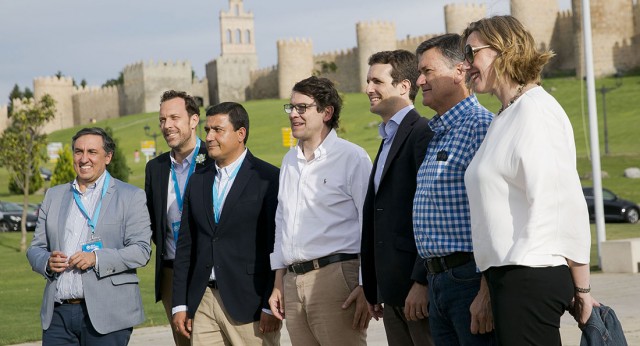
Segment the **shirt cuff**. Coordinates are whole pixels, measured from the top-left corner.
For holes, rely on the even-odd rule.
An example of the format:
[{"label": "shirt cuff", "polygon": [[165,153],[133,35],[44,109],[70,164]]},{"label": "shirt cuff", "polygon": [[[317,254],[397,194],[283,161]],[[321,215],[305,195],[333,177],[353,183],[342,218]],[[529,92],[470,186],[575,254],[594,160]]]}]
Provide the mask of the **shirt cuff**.
[{"label": "shirt cuff", "polygon": [[172,310],[172,316],[179,312],[186,311],[188,310],[186,305],[178,305],[180,306],[173,307]]},{"label": "shirt cuff", "polygon": [[263,312],[269,315],[273,316],[273,314],[271,310],[269,309],[267,309],[263,308],[262,311]]}]

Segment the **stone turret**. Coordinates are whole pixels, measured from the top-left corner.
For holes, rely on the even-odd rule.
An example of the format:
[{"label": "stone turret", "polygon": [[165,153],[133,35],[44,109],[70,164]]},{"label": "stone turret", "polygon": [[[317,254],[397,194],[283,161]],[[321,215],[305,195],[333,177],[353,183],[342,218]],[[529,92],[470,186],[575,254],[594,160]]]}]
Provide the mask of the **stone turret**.
[{"label": "stone turret", "polygon": [[56,107],[55,117],[44,126],[43,133],[49,133],[55,131],[72,127],[77,124],[74,123],[72,97],[74,90],[72,77],[63,77],[59,78],[54,76],[42,77],[35,78],[33,82],[34,88],[34,99],[39,100],[46,94],[50,95],[55,101],[55,109]]},{"label": "stone turret", "polygon": [[455,3],[451,4],[445,5],[444,9],[446,33],[453,33],[462,34],[463,30],[467,27],[469,23],[476,21],[485,17],[486,15],[486,8],[484,4],[475,4],[477,3],[467,4]]},{"label": "stone turret", "polygon": [[299,38],[287,40],[278,40],[277,44],[278,50],[278,71],[279,97],[285,99],[289,98],[291,94],[291,90],[295,83],[312,75],[314,67],[313,52],[313,45],[311,40]]},{"label": "stone turret", "polygon": [[539,0],[535,1],[527,0],[511,0],[511,14],[516,18],[524,25],[526,29],[530,31],[535,41],[539,48],[549,49],[553,34],[558,12],[558,5],[557,0]]},{"label": "stone turret", "polygon": [[246,100],[251,81],[251,71],[258,69],[258,62],[256,50],[254,28],[254,13],[244,11],[243,0],[229,0],[229,11],[219,11],[220,28],[221,56],[206,64],[205,70],[208,81],[209,99],[212,104],[227,101],[241,102]]},{"label": "stone turret", "polygon": [[358,22],[356,25],[358,52],[360,83],[360,91],[364,91],[366,86],[366,80],[369,67],[368,60],[371,55],[380,51],[391,50],[396,50],[396,28],[395,23],[380,21],[373,21],[369,22]]},{"label": "stone turret", "polygon": [[9,126],[8,111],[8,106],[6,105],[0,105],[0,136],[4,130]]},{"label": "stone turret", "polygon": [[[634,33],[633,5],[632,0],[591,0],[591,14],[594,72],[596,77],[611,75],[627,66],[628,61],[622,61],[623,57],[616,57],[613,53],[615,47],[630,41]],[[584,56],[582,22],[582,7],[581,0],[572,0],[573,15],[575,32],[574,47],[577,69],[576,73],[579,77],[584,75]]]}]

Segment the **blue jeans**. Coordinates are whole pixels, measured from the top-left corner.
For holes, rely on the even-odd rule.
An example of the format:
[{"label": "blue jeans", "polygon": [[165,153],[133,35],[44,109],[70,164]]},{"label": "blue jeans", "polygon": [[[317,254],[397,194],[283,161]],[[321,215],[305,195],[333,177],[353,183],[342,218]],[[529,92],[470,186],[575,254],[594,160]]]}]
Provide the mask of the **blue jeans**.
[{"label": "blue jeans", "polygon": [[600,307],[594,307],[590,317],[586,324],[580,327],[583,333],[581,339],[580,346],[594,346],[598,345],[609,346],[626,346],[627,342],[623,332],[622,327],[613,310],[609,307],[602,304]]},{"label": "blue jeans", "polygon": [[427,275],[429,294],[429,321],[432,335],[435,345],[449,346],[460,345],[495,345],[496,343],[493,332],[485,334],[471,334],[470,327],[471,323],[470,306],[479,291],[482,273],[476,272],[476,261],[471,261],[463,265],[453,268],[441,273]]}]

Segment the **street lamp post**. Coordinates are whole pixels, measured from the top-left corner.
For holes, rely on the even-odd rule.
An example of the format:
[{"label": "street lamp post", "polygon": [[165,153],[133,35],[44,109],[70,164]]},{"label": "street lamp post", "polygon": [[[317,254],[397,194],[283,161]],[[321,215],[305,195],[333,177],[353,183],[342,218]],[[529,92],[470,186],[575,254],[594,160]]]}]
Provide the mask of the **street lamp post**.
[{"label": "street lamp post", "polygon": [[609,92],[614,90],[618,88],[622,85],[622,78],[620,74],[616,72],[615,77],[615,81],[616,85],[613,87],[607,87],[603,84],[599,90],[602,95],[603,114],[604,134],[605,155],[609,155],[608,132],[607,120],[606,105],[606,94]]},{"label": "street lamp post", "polygon": [[157,143],[156,138],[160,135],[156,132],[150,133],[151,128],[150,127],[148,124],[144,126],[144,131],[146,136],[153,138],[154,146],[154,155],[153,155],[155,158],[157,151]]}]

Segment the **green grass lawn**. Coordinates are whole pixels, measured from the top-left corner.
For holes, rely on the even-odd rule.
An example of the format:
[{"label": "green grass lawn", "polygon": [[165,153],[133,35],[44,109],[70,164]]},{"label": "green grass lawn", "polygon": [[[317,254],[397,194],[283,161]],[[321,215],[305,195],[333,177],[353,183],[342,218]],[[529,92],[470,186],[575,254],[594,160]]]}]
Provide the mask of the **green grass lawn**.
[{"label": "green grass lawn", "polygon": [[[19,234],[0,234],[0,259],[3,264],[0,270],[0,329],[0,345],[40,339],[39,309],[45,280],[30,270],[25,255],[18,252]],[[638,96],[640,92],[640,76],[624,77],[623,86],[607,95],[607,107],[610,155],[601,157],[603,171],[607,171],[608,177],[603,179],[603,186],[613,191],[623,198],[640,202],[640,179],[629,179],[622,176],[624,168],[640,166],[640,116]],[[249,113],[251,122],[248,147],[257,156],[278,166],[288,148],[282,147],[281,128],[290,126],[282,107],[286,100],[258,100],[244,103]],[[591,165],[588,140],[588,118],[584,86],[580,80],[575,78],[557,78],[544,80],[544,87],[554,95],[567,111],[574,128],[578,160],[578,171],[582,177],[591,171]],[[373,159],[380,142],[377,130],[379,117],[369,112],[368,99],[363,93],[344,94],[344,109],[341,115],[340,136],[361,145]],[[142,188],[144,183],[144,156],[138,164],[133,162],[133,151],[140,148],[140,141],[152,139],[144,135],[144,126],[149,125],[159,135],[157,112],[127,116],[98,122],[95,126],[112,127],[132,171],[129,182]],[[162,306],[153,302],[153,273],[154,264],[152,259],[148,266],[139,271],[144,304],[147,317],[146,325],[166,324]],[[616,224],[607,224],[607,239],[640,237],[640,225]],[[9,195],[7,184],[9,177],[6,169],[0,168],[0,199],[21,202],[22,196]],[[48,140],[68,143],[78,127],[52,133]],[[479,95],[480,102],[493,112],[499,108],[498,100],[487,95]],[[435,112],[422,106],[419,95],[416,103],[418,111],[426,117],[431,117]],[[160,135],[157,139],[158,152],[164,152],[169,149]],[[38,203],[44,198],[41,191],[30,197],[30,202]],[[592,248],[591,264],[597,264],[597,249],[594,244]],[[597,80],[597,85],[615,85],[612,79]],[[601,153],[604,154],[603,144],[604,140],[601,133],[600,138]],[[592,187],[592,182],[585,178],[583,185]],[[603,106],[598,93],[598,107]],[[46,163],[47,167],[53,169],[53,163]],[[200,127],[199,135],[204,138]]]}]

